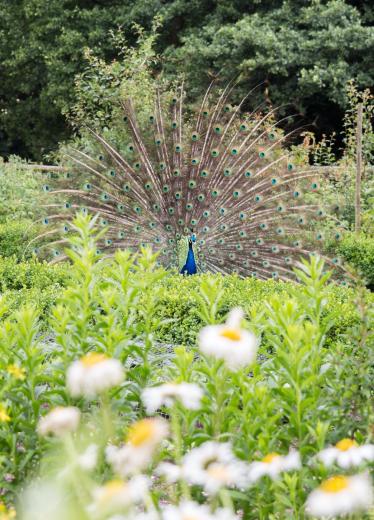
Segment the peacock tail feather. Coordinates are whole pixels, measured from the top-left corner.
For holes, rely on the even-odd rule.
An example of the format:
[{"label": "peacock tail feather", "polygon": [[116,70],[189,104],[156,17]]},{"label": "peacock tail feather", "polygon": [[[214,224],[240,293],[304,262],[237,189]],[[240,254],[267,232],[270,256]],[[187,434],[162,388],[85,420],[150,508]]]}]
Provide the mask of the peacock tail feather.
[{"label": "peacock tail feather", "polygon": [[[264,114],[259,109],[245,115],[241,110],[246,98],[234,107],[228,102],[234,86],[232,82],[216,96],[211,85],[196,110],[184,110],[184,96],[183,87],[174,93],[158,91],[153,111],[145,116],[138,117],[131,99],[123,101],[123,138],[120,144],[110,142],[98,133],[91,131],[101,151],[95,157],[83,150],[68,150],[66,158],[73,168],[57,180],[45,185],[43,189],[53,196],[48,208],[50,215],[43,220],[47,231],[42,235],[52,237],[49,246],[57,260],[64,257],[63,251],[72,218],[77,211],[99,214],[100,224],[108,229],[99,250],[110,254],[119,248],[137,249],[148,245],[159,252],[159,263],[167,267],[181,268],[186,260],[189,235],[196,234],[194,249],[198,270],[225,273],[236,272],[243,276],[253,275],[263,279],[270,278],[293,279],[292,267],[301,257],[319,249],[324,237],[319,226],[327,212],[318,205],[306,202],[306,194],[319,191],[324,180],[324,170],[308,166],[296,166],[284,145],[291,136],[280,130],[280,121],[276,121],[277,109],[272,108]],[[330,266],[340,263],[335,259],[326,259]],[[342,232],[334,230],[335,238]]]}]

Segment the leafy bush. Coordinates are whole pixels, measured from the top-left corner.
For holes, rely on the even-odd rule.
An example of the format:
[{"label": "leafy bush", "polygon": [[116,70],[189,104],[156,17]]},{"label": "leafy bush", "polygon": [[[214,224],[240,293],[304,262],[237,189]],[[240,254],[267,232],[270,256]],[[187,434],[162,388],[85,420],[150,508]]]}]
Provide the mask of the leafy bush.
[{"label": "leafy bush", "polygon": [[38,312],[39,318],[43,321],[47,321],[51,307],[54,305],[63,287],[66,283],[69,276],[69,270],[66,264],[51,265],[45,262],[40,262],[35,258],[30,259],[19,263],[15,256],[10,257],[0,257],[0,294],[2,292],[4,305],[6,301],[6,311],[3,316],[11,315],[25,305],[32,305]]},{"label": "leafy bush", "polygon": [[[189,277],[174,276],[169,275],[163,281],[159,297],[162,301],[161,312],[165,322],[157,332],[157,338],[162,341],[180,344],[188,344],[195,341],[197,334],[203,323],[196,300],[196,291],[219,285],[221,294],[218,315],[221,319],[233,306],[240,305],[248,314],[261,312],[269,298],[278,295],[284,298],[290,297],[294,290],[294,284],[271,280],[264,281],[253,278],[242,279],[235,275],[226,276],[206,274]],[[322,319],[327,323],[331,320],[334,324],[328,332],[329,341],[334,339],[339,335],[354,325],[360,319],[354,301],[355,293],[353,289],[334,285],[330,285],[326,290],[328,296]],[[374,302],[374,296],[367,293],[365,296],[369,301]]]},{"label": "leafy bush", "polygon": [[19,260],[32,257],[33,251],[33,247],[27,247],[30,241],[38,235],[38,227],[30,220],[18,220],[16,221],[8,220],[0,224],[0,256],[7,257],[14,256]]},{"label": "leafy bush", "polygon": [[27,261],[22,262],[18,262],[15,257],[9,257],[7,258],[0,258],[0,291],[27,289],[33,288],[42,290],[54,284],[62,286],[66,281],[68,273],[66,264],[50,264],[46,262],[41,262],[35,257]]},{"label": "leafy bush", "polygon": [[374,288],[374,238],[366,236],[363,234],[357,235],[353,233],[347,233],[340,242],[335,243],[335,254],[340,256],[360,273],[369,287]]},{"label": "leafy bush", "polygon": [[50,315],[51,310],[54,306],[60,295],[63,287],[58,283],[54,283],[42,289],[35,287],[16,290],[8,290],[3,293],[4,302],[6,302],[7,311],[5,316],[13,316],[22,306],[33,306],[37,311],[39,319],[42,323],[43,330],[47,327],[48,316]]},{"label": "leafy bush", "polygon": [[43,203],[45,200],[45,195],[42,189],[43,181],[47,176],[47,174],[42,174],[34,173],[32,169],[28,167],[26,163],[19,158],[12,156],[6,164],[0,157],[0,223],[9,220],[30,219],[34,220],[43,214]]},{"label": "leafy bush", "polygon": [[[326,489],[348,481],[356,470],[321,464],[321,449],[342,440],[346,449],[369,440],[372,421],[370,393],[373,370],[372,316],[364,290],[356,294],[327,286],[328,277],[316,256],[298,270],[300,285],[265,283],[261,300],[251,306],[250,323],[245,323],[239,311],[230,314],[227,323],[220,326],[225,309],[236,306],[259,292],[256,280],[244,281],[251,289],[236,295],[242,281],[228,276],[230,298],[225,293],[226,278],[210,276],[190,278],[190,297],[193,293],[196,319],[204,328],[204,336],[187,348],[163,349],[155,339],[160,328],[168,325],[162,312],[169,280],[166,271],[156,268],[156,258],[148,249],[135,256],[119,250],[112,259],[97,255],[95,222],[81,215],[76,221],[77,236],[70,239],[73,247],[68,254],[73,264],[70,281],[52,312],[51,323],[55,340],[51,345],[40,333],[37,312],[28,304],[0,324],[0,455],[3,495],[12,516],[10,501],[13,492],[21,492],[26,478],[36,477],[23,498],[19,517],[24,520],[43,518],[86,520],[184,518],[180,511],[185,500],[194,501],[195,517],[200,504],[205,504],[204,518],[247,519],[272,518],[305,519],[307,496],[321,482],[338,471],[345,476],[324,485]],[[349,295],[356,298],[357,322],[326,349],[326,337],[338,316],[326,308]],[[293,462],[277,478],[254,476],[254,469],[290,452]],[[267,337],[267,351],[256,360],[256,344]],[[180,276],[179,299],[189,283]],[[368,467],[365,460],[356,461],[358,474]],[[164,517],[164,505],[176,507]],[[4,302],[0,302],[0,315],[6,312]],[[198,463],[202,451],[207,458]]]}]

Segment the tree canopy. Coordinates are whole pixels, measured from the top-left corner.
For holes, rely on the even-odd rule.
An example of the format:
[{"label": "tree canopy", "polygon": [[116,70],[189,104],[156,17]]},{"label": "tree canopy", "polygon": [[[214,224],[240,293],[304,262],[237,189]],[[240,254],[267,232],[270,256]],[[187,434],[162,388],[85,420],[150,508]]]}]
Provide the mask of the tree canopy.
[{"label": "tree canopy", "polygon": [[244,91],[263,81],[268,96],[274,104],[290,103],[309,125],[314,123],[317,131],[327,131],[339,125],[345,105],[345,84],[353,77],[361,87],[373,86],[374,72],[371,62],[374,48],[374,8],[369,1],[326,0],[285,0],[281,2],[262,0],[110,0],[0,0],[2,23],[0,30],[0,133],[2,154],[15,153],[38,160],[72,132],[63,114],[75,101],[74,77],[85,68],[85,48],[90,47],[99,58],[110,60],[118,57],[110,36],[111,31],[122,30],[130,45],[136,41],[133,22],[149,29],[156,14],[163,18],[156,44],[157,50],[164,58],[164,73],[172,77],[180,73],[185,76],[188,87],[193,95],[200,95],[213,73],[228,79],[240,73],[241,77],[240,89]]}]

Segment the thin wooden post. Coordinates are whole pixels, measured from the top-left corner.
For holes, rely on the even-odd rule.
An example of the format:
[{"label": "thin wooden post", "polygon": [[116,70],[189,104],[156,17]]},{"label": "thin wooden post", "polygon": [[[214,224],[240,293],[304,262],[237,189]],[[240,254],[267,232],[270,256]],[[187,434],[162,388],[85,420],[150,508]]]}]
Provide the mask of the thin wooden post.
[{"label": "thin wooden post", "polygon": [[361,102],[358,106],[357,118],[356,145],[356,172],[355,195],[355,232],[358,233],[360,232],[361,224],[361,191],[362,169],[362,137],[363,115],[363,105]]}]

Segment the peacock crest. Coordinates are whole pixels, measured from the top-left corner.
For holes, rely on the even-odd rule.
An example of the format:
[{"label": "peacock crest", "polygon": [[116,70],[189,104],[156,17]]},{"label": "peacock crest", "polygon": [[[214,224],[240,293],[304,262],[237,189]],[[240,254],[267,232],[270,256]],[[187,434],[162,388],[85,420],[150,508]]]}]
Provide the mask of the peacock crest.
[{"label": "peacock crest", "polygon": [[[92,132],[101,151],[94,156],[84,150],[72,150],[65,155],[72,169],[43,188],[54,196],[49,207],[51,214],[43,220],[47,228],[43,235],[51,238],[49,245],[57,259],[63,257],[64,235],[70,231],[69,222],[77,211],[99,214],[99,222],[108,229],[100,245],[100,252],[112,253],[119,248],[137,249],[149,245],[159,252],[159,262],[167,268],[174,267],[181,271],[192,249],[197,270],[270,278],[293,279],[292,267],[301,257],[319,249],[318,245],[325,238],[320,229],[320,222],[326,215],[325,210],[313,202],[308,202],[309,194],[319,191],[324,178],[322,170],[308,166],[296,166],[285,144],[290,135],[282,132],[276,118],[277,109],[271,108],[264,114],[258,110],[243,115],[242,108],[246,98],[234,107],[229,101],[234,86],[230,84],[217,95],[211,85],[196,110],[184,110],[184,92],[182,87],[174,93],[156,92],[153,111],[139,118],[130,98],[123,102],[123,132],[120,143],[113,144],[97,133]],[[340,238],[340,231],[332,230],[333,238]],[[327,259],[331,267],[339,262]]]}]

